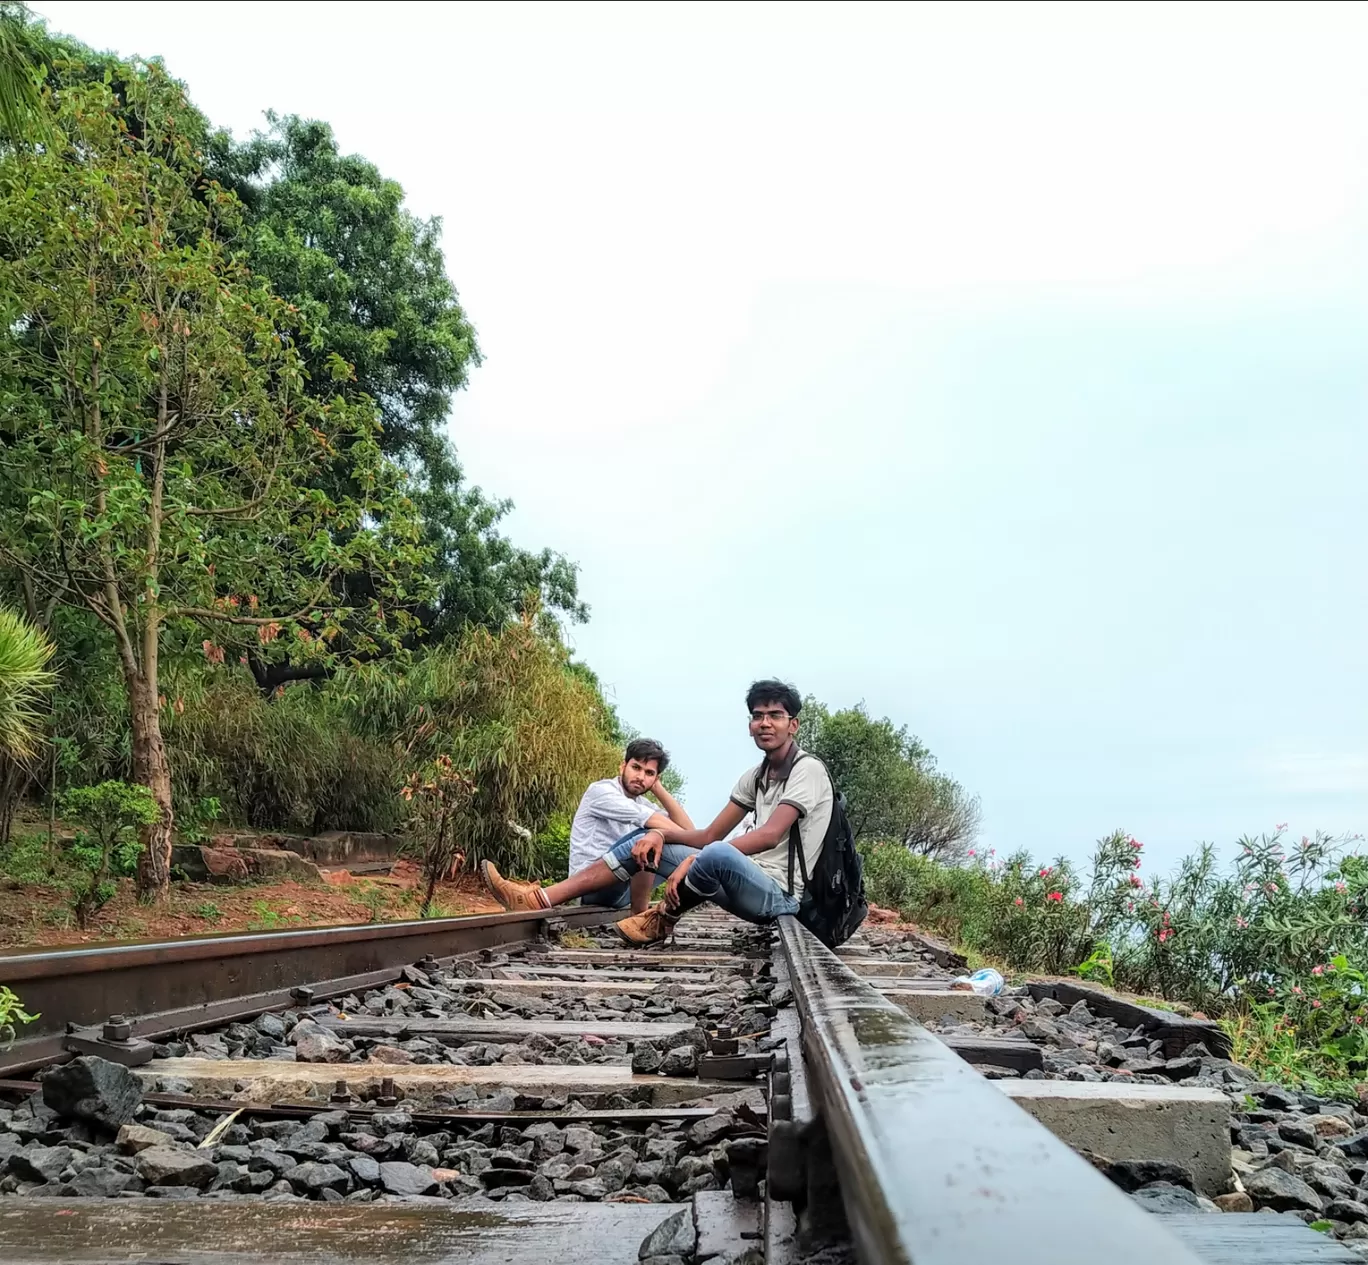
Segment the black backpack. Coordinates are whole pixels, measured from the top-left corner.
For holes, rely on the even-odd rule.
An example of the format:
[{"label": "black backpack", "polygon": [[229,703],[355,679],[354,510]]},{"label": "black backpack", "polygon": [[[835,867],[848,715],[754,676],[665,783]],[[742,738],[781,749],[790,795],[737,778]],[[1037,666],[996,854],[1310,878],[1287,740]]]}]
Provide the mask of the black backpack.
[{"label": "black backpack", "polygon": [[[804,888],[797,916],[800,922],[829,948],[834,948],[849,939],[863,922],[868,912],[863,881],[862,861],[856,849],[846,810],[845,800],[827,769],[833,792],[832,810],[820,853],[812,873],[808,874],[797,820],[789,832],[788,893],[793,894],[795,856],[802,873]],[[803,752],[798,758],[819,758]]]}]

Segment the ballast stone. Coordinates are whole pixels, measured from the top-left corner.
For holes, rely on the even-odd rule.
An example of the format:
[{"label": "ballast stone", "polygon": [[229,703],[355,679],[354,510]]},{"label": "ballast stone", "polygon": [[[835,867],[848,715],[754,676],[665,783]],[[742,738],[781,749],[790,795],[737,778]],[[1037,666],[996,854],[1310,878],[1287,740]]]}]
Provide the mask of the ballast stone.
[{"label": "ballast stone", "polygon": [[125,1066],[94,1056],[84,1055],[49,1070],[42,1080],[43,1102],[64,1119],[84,1120],[115,1131],[133,1118],[142,1102],[141,1080]]}]

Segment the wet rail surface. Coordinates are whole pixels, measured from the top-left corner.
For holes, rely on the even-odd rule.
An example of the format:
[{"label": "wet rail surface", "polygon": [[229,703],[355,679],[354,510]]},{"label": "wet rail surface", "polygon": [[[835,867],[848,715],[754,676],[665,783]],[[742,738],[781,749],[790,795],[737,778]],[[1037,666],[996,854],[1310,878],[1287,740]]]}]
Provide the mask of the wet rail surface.
[{"label": "wet rail surface", "polygon": [[[973,1013],[973,999],[952,991],[934,945],[894,949],[863,938],[834,955],[790,918],[762,931],[708,912],[691,916],[664,950],[629,951],[613,936],[604,910],[558,910],[549,915],[512,915],[7,956],[0,973],[44,1001],[46,1031],[0,1059],[0,1260],[22,1263],[159,1261],[214,1265],[296,1261],[444,1265],[584,1259],[678,1265],[814,1262],[1154,1262],[1341,1262],[1362,1259],[1283,1217],[1153,1217],[1027,1114],[989,1075],[1039,1075],[1040,1049],[1027,1041],[927,1029],[919,1020]],[[120,1045],[144,1096],[138,1123],[173,1143],[113,1142],[113,1133],[44,1117],[37,1069],[81,1051],[120,1057]],[[111,1031],[97,1023],[116,1007],[132,1013]]]}]

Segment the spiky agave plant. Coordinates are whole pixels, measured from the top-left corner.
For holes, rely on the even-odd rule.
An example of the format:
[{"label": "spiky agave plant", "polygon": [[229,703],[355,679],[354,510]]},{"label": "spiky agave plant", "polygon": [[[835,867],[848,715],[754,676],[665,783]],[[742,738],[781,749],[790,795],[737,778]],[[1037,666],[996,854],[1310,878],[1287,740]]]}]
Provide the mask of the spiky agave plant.
[{"label": "spiky agave plant", "polygon": [[16,761],[27,759],[33,754],[42,717],[36,704],[52,686],[56,677],[47,667],[53,653],[53,646],[43,634],[13,611],[0,607],[0,753]]},{"label": "spiky agave plant", "polygon": [[26,140],[47,139],[46,126],[41,117],[42,104],[35,72],[42,65],[46,32],[25,4],[4,0],[0,5],[0,133],[10,142]]}]

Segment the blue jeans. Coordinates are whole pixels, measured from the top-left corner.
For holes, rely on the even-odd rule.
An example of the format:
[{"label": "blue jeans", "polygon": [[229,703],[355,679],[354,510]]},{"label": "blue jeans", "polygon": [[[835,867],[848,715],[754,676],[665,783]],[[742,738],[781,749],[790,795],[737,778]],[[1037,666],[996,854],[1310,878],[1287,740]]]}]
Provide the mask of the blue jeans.
[{"label": "blue jeans", "polygon": [[[645,828],[637,828],[625,835],[601,858],[621,881],[581,896],[580,903],[585,906],[601,906],[612,909],[626,908],[630,902],[630,878],[642,868],[631,856],[631,848],[645,832]],[[675,844],[665,844],[656,871],[659,881],[667,879],[684,859],[695,853],[694,849]],[[626,864],[617,858],[626,857]]]},{"label": "blue jeans", "polygon": [[[682,883],[699,896],[752,923],[766,923],[783,914],[795,914],[799,907],[799,899],[786,893],[779,883],[747,856],[728,843],[711,843],[699,851],[678,845],[666,845],[660,868],[662,875],[670,874],[687,855],[697,855],[685,876]],[[616,875],[626,881],[641,868],[630,853],[637,832],[613,847],[603,858]],[[668,870],[665,860],[673,851]]]}]

